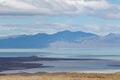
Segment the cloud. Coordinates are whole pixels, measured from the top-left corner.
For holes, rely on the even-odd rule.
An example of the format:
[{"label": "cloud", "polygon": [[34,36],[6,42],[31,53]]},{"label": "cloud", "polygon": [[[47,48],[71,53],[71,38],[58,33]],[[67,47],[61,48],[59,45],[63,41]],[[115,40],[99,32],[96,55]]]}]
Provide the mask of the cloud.
[{"label": "cloud", "polygon": [[100,17],[108,18],[113,19],[120,19],[120,6],[116,4],[111,4],[107,2],[109,1],[105,0],[0,0],[0,15],[3,16],[34,16],[41,15],[39,16],[48,15],[54,15],[52,16],[59,15],[78,15],[83,14],[92,15]]},{"label": "cloud", "polygon": [[118,4],[114,5],[109,5],[111,6],[107,9],[96,12],[92,13],[91,15],[92,15],[104,18],[109,19],[120,19],[120,5],[116,5]]}]

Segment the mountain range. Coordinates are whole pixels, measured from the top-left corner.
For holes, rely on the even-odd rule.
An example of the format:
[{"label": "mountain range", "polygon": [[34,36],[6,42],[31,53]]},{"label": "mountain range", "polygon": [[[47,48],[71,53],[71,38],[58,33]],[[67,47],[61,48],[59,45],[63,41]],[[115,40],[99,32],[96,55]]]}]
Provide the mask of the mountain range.
[{"label": "mountain range", "polygon": [[0,48],[84,48],[105,47],[120,47],[120,34],[117,34],[111,33],[105,36],[101,36],[91,33],[84,32],[80,31],[74,32],[66,30],[64,31],[63,31],[52,34],[41,33],[33,35],[22,35],[16,36],[4,37],[0,38]]}]

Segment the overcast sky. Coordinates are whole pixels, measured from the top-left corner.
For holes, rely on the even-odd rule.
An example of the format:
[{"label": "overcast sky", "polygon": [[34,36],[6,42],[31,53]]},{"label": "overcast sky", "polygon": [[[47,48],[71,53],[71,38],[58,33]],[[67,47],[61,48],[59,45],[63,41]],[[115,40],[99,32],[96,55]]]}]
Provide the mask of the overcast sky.
[{"label": "overcast sky", "polygon": [[60,31],[66,30],[77,31],[81,31],[90,32],[101,35],[105,35],[109,33],[116,33],[120,34],[120,0],[0,0],[0,36],[6,36],[17,35],[26,34],[28,35],[40,33],[46,33],[51,34]]}]

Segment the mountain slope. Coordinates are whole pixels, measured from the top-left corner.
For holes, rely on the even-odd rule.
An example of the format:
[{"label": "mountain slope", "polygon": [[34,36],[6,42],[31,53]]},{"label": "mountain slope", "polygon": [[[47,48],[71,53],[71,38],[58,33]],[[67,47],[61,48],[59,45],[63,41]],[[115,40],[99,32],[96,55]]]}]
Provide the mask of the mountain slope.
[{"label": "mountain slope", "polygon": [[120,35],[116,34],[110,34],[106,36],[102,37],[95,34],[78,31],[77,32],[65,31],[61,31],[63,32],[59,32],[54,34],[48,34],[42,33],[34,35],[26,35],[14,36],[13,38],[13,36],[6,38],[0,38],[0,48],[81,48],[86,47],[84,48],[89,47],[120,47]]},{"label": "mountain slope", "polygon": [[62,41],[73,42],[77,39],[85,37],[97,36],[94,34],[82,32],[78,31],[80,32],[63,31],[61,32],[59,32],[55,34],[50,35],[48,34],[40,33],[42,34],[31,35],[27,36],[29,35],[23,35],[15,37],[3,38],[0,39],[0,48],[45,48],[49,47],[49,44],[57,41]]}]

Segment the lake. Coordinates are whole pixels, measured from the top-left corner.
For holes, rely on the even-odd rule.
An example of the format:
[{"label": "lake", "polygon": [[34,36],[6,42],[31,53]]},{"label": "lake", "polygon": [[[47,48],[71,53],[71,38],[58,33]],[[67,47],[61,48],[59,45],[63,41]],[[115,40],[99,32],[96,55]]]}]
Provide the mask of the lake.
[{"label": "lake", "polygon": [[118,48],[90,48],[88,49],[0,49],[0,56],[3,57],[23,57],[28,56],[26,57],[33,56],[43,57],[56,58],[67,58],[84,59],[105,59],[105,61],[63,61],[44,61],[30,62],[33,63],[41,63],[45,65],[46,66],[52,66],[54,67],[41,68],[27,69],[23,70],[19,70],[5,71],[0,73],[10,73],[27,72],[31,73],[40,72],[119,72],[120,70],[120,49]]}]

